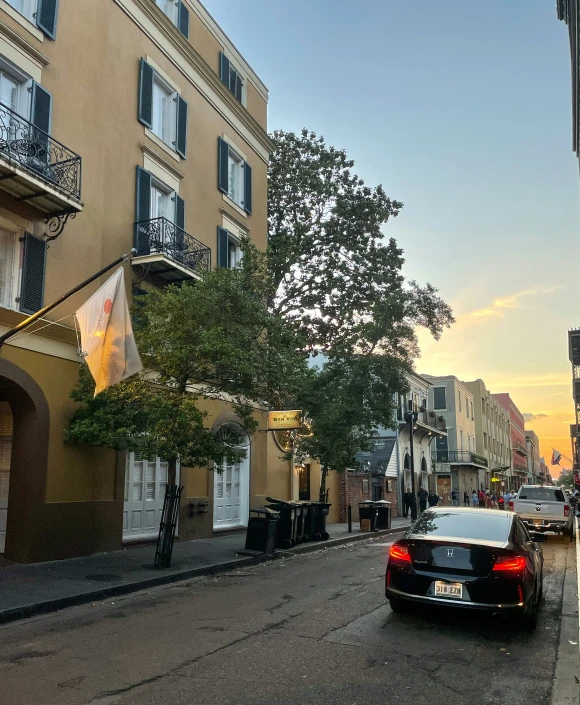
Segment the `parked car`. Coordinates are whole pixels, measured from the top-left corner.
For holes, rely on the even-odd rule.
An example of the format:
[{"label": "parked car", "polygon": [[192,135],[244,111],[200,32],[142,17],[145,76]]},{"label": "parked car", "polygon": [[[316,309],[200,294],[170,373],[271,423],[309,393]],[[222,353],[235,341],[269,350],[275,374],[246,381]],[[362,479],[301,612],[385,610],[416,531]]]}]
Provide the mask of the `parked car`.
[{"label": "parked car", "polygon": [[550,531],[567,535],[572,537],[574,529],[572,508],[569,499],[561,488],[552,486],[534,485],[522,485],[514,498],[510,502],[510,510],[516,512],[527,526],[537,532],[543,532]]},{"label": "parked car", "polygon": [[401,611],[413,603],[422,603],[432,607],[443,606],[486,611],[496,615],[517,615],[530,629],[535,626],[543,591],[543,554],[538,542],[546,542],[544,534],[529,533],[522,521],[516,514],[498,510],[437,507],[425,511],[409,529],[403,538],[391,546],[387,563],[385,593],[393,611]]}]

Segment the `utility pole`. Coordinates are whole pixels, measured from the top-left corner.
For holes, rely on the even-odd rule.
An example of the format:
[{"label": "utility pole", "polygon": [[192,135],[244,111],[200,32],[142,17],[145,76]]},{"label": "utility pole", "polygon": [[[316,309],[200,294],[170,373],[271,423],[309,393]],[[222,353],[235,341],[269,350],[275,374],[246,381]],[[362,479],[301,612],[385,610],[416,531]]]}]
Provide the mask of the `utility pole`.
[{"label": "utility pole", "polygon": [[410,444],[411,486],[411,488],[413,499],[411,506],[411,517],[414,522],[417,518],[417,499],[415,491],[414,453],[414,425],[418,418],[418,412],[414,407],[413,401],[409,400],[408,405],[409,409],[404,416],[405,421],[409,424]]}]

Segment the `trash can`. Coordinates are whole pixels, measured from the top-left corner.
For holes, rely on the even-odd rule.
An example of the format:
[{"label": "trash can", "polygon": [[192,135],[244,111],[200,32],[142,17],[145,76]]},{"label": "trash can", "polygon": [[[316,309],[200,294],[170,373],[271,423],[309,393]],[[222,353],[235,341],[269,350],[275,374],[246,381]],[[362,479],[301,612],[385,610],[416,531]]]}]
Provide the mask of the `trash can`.
[{"label": "trash can", "polygon": [[375,503],[371,500],[365,500],[359,503],[359,518],[361,531],[376,531],[376,516],[377,512],[375,507]]},{"label": "trash can", "polygon": [[245,550],[259,551],[265,553],[273,553],[276,546],[276,538],[279,513],[269,508],[251,509],[250,511],[245,546]]},{"label": "trash can", "polygon": [[391,529],[391,519],[392,513],[391,502],[384,500],[379,500],[374,503],[377,511],[376,514],[376,526],[377,530],[386,529]]},{"label": "trash can", "polygon": [[269,497],[266,497],[267,501],[270,502],[269,508],[279,512],[280,516],[278,521],[276,545],[277,548],[288,549],[296,544],[296,522],[297,508],[295,502],[290,502]]},{"label": "trash can", "polygon": [[300,501],[298,505],[301,505],[303,518],[302,519],[302,538],[304,542],[315,540],[315,525],[316,503],[308,501]]},{"label": "trash can", "polygon": [[315,528],[315,537],[318,537],[317,540],[328,540],[329,536],[328,532],[326,530],[326,517],[328,516],[329,512],[330,503],[320,502],[316,503]]}]

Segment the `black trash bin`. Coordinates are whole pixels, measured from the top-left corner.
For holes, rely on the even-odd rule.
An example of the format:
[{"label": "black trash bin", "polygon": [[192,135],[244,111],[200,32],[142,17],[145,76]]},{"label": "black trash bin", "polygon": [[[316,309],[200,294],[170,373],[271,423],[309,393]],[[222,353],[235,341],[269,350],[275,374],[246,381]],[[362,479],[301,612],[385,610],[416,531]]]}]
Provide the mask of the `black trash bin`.
[{"label": "black trash bin", "polygon": [[280,516],[278,523],[276,545],[277,548],[288,549],[296,544],[296,524],[297,510],[296,503],[267,497],[267,501],[270,502],[269,508],[279,512]]},{"label": "black trash bin", "polygon": [[375,504],[372,500],[365,500],[359,503],[359,519],[361,527],[361,530],[363,530],[363,521],[368,520],[370,521],[370,526],[369,531],[376,531],[376,517],[377,513],[376,509]]},{"label": "black trash bin", "polygon": [[[280,516],[278,512],[269,508],[251,509],[250,514],[246,537],[245,549],[255,551],[266,553],[273,553],[276,546],[276,538],[278,522]],[[251,516],[253,514],[258,516]]]},{"label": "black trash bin", "polygon": [[391,502],[384,500],[379,500],[374,503],[376,508],[376,526],[377,530],[386,529],[391,529],[391,521],[392,513]]},{"label": "black trash bin", "polygon": [[316,503],[315,530],[315,537],[319,540],[328,540],[329,536],[328,532],[326,530],[326,518],[329,513],[330,503],[322,502]]},{"label": "black trash bin", "polygon": [[300,501],[299,504],[302,508],[303,517],[302,522],[303,533],[302,534],[302,540],[305,542],[315,540],[315,529],[316,503],[308,501]]}]

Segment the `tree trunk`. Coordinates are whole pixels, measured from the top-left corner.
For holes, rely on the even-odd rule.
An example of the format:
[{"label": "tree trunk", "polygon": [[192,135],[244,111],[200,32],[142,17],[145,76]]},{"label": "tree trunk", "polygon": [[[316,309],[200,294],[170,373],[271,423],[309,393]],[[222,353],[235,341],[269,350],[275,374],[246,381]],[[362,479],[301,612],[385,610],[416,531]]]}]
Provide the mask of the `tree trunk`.
[{"label": "tree trunk", "polygon": [[176,480],[176,473],[177,461],[175,458],[168,461],[168,479],[167,484],[171,486],[172,485],[176,485],[177,481]]},{"label": "tree trunk", "polygon": [[319,493],[319,502],[326,502],[326,480],[328,473],[328,465],[323,465],[321,472],[321,477]]}]

